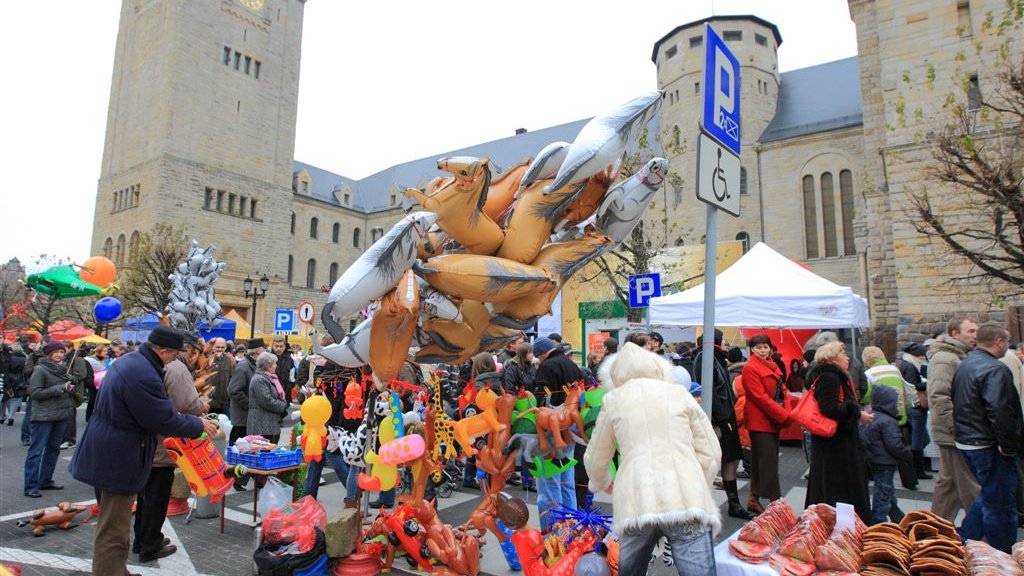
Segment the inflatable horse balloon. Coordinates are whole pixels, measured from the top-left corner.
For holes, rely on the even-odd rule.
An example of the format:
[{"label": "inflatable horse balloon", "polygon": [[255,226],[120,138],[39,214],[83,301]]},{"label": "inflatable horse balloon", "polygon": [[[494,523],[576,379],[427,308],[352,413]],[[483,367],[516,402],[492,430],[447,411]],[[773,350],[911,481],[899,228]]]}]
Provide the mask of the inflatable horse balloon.
[{"label": "inflatable horse balloon", "polygon": [[611,113],[593,118],[581,130],[567,152],[566,157],[552,183],[547,189],[548,193],[556,192],[567,186],[581,182],[600,172],[621,157],[630,142],[636,139],[644,127],[657,113],[660,107],[662,92],[654,91],[631,100]]},{"label": "inflatable horse balloon", "polygon": [[446,254],[414,266],[414,270],[433,287],[450,296],[486,302],[505,302],[531,295],[542,295],[556,289],[555,283],[549,274],[537,267],[502,258],[469,254]]},{"label": "inflatable horse balloon", "polygon": [[329,332],[340,342],[342,334],[331,320],[351,316],[394,288],[400,278],[415,263],[418,243],[438,218],[430,212],[414,212],[405,217],[361,255],[335,282],[328,295],[329,308],[325,308],[322,317]]},{"label": "inflatable horse balloon", "polygon": [[322,346],[314,339],[313,344],[313,351],[317,354],[323,356],[332,362],[341,366],[356,368],[369,363],[371,339],[371,328],[372,318],[366,318],[349,333],[344,335],[341,341],[327,346]]},{"label": "inflatable horse balloon", "polygon": [[665,158],[656,157],[647,162],[638,172],[615,186],[609,191],[597,211],[595,225],[617,244],[625,240],[639,223],[649,204],[650,199],[665,180],[668,168],[668,162]]},{"label": "inflatable horse balloon", "polygon": [[558,141],[544,147],[530,164],[520,183],[520,190],[527,188],[539,180],[552,179],[554,178],[566,157],[570,144],[566,142]]},{"label": "inflatable horse balloon", "polygon": [[500,222],[511,206],[518,190],[521,179],[524,178],[530,163],[522,162],[493,177],[486,192],[486,200],[482,211],[495,222]]},{"label": "inflatable horse balloon", "polygon": [[399,371],[407,359],[409,348],[417,323],[419,308],[419,292],[415,276],[411,271],[407,271],[394,289],[381,300],[381,306],[371,318],[371,329],[370,364],[376,377],[383,382],[388,382],[397,378]]}]

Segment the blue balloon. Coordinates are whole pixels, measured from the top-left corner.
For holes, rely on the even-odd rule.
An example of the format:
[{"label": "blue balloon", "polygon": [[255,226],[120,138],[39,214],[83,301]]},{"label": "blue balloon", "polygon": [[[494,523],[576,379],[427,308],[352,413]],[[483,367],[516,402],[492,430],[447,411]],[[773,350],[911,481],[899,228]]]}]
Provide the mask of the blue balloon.
[{"label": "blue balloon", "polygon": [[110,322],[118,318],[122,312],[122,303],[116,298],[108,296],[97,301],[94,307],[94,316],[98,322],[103,323]]}]

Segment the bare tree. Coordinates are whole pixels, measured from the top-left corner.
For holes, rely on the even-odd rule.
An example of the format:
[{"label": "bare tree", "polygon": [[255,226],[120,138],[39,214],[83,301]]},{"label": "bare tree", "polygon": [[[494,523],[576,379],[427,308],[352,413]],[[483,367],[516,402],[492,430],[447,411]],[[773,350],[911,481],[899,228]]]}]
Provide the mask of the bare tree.
[{"label": "bare tree", "polygon": [[121,290],[118,296],[127,312],[134,314],[152,312],[162,312],[167,304],[171,286],[169,275],[188,254],[189,242],[181,227],[174,227],[165,223],[158,223],[151,231],[140,233],[137,247],[131,252],[127,265],[122,265],[119,274],[119,282]]},{"label": "bare tree", "polygon": [[949,283],[1002,281],[1012,287],[1010,294],[1004,289],[999,292],[1002,297],[1024,294],[1024,142],[1024,61],[1019,44],[1024,0],[1012,0],[1001,20],[988,15],[982,29],[1004,39],[995,53],[993,85],[981,93],[976,75],[961,75],[961,93],[951,95],[945,100],[952,120],[932,138],[932,163],[927,173],[929,180],[947,184],[942,187],[925,186],[910,195],[909,215],[918,233],[940,239],[954,255],[969,262],[967,270],[950,278]]}]

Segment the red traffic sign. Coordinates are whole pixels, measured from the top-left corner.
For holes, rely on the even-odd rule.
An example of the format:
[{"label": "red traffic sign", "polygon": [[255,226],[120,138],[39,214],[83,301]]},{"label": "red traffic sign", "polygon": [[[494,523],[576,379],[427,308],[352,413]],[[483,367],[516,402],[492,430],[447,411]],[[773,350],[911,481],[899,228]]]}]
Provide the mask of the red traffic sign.
[{"label": "red traffic sign", "polygon": [[315,314],[314,304],[310,301],[303,301],[298,308],[298,316],[300,321],[306,324],[312,325]]}]

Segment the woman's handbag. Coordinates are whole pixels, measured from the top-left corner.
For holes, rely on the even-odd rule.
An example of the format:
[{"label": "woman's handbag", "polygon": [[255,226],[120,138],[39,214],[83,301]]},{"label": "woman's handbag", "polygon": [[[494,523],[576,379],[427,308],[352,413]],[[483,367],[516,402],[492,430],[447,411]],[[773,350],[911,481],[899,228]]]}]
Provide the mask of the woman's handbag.
[{"label": "woman's handbag", "polygon": [[[821,414],[819,405],[814,395],[817,379],[805,393],[791,413],[791,418],[812,434],[823,437],[832,437],[836,433],[838,422]],[[843,394],[842,387],[840,387],[839,396],[839,401],[843,402]]]}]

